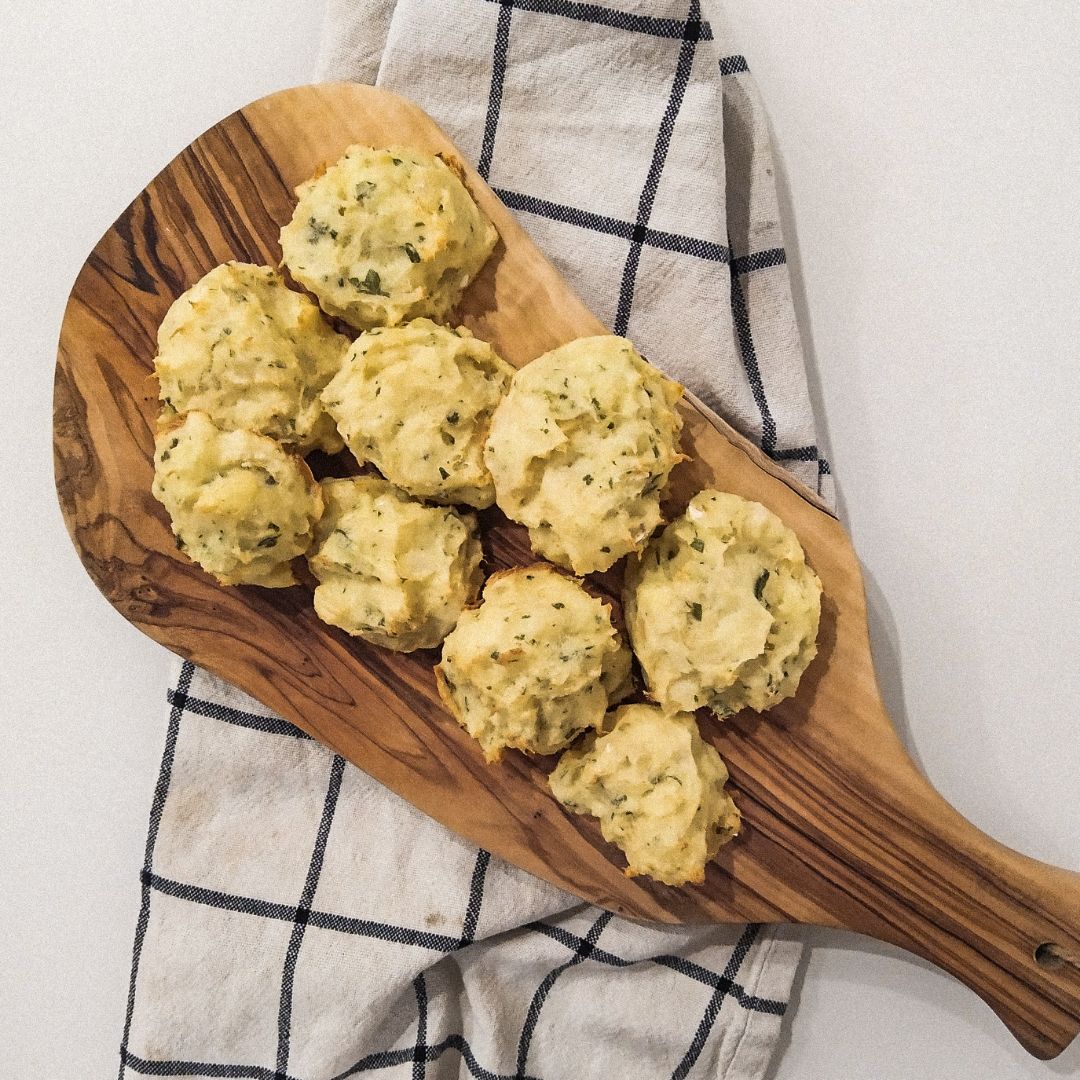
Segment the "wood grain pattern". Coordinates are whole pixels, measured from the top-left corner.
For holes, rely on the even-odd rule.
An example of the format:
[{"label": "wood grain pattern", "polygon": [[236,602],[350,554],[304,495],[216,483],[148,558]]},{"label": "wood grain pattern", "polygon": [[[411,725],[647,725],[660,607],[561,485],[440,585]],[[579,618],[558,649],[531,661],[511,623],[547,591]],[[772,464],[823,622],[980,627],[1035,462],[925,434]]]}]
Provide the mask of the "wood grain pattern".
[{"label": "wood grain pattern", "polygon": [[[1080,876],[1021,857],[977,831],[937,795],[909,760],[882,706],[872,665],[860,568],[844,530],[815,496],[699,404],[686,404],[684,449],[692,457],[673,476],[673,511],[702,486],[717,486],[764,502],[796,529],[826,588],[819,652],[797,696],[764,718],[742,715],[722,724],[706,719],[702,729],[729,764],[747,828],[710,869],[703,886],[674,889],[622,875],[620,852],[603,842],[591,820],[566,815],[546,791],[548,762],[510,753],[499,766],[486,766],[476,746],[439,705],[432,675],[433,651],[397,656],[352,640],[315,619],[307,589],[221,588],[175,551],[165,513],[150,495],[156,387],[150,378],[157,325],[176,296],[214,265],[231,258],[277,264],[279,227],[292,213],[294,186],[353,142],[421,147],[459,157],[442,132],[417,107],[388,93],[354,85],[335,84],[276,93],[228,117],[185,150],[141,193],[96,246],[75,283],[62,329],[56,374],[54,439],[57,487],[66,523],[87,571],[116,609],[156,640],[238,685],[464,836],[553,883],[625,916],[664,921],[793,921],[845,927],[902,946],[949,970],[983,997],[1032,1054],[1058,1054],[1080,1029]],[[503,242],[462,303],[461,320],[517,366],[570,339],[603,330],[473,170],[462,162],[472,192],[498,228]],[[530,558],[523,530],[486,511],[492,568]],[[617,575],[607,574],[600,587],[617,589]]]}]

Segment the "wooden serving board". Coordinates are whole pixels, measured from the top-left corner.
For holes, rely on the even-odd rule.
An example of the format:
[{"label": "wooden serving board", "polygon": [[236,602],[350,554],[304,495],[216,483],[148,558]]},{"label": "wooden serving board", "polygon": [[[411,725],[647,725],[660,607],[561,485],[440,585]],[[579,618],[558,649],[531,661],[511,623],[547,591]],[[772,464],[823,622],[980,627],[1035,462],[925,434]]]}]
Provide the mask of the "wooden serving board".
[{"label": "wooden serving board", "polygon": [[[57,486],[66,524],[88,573],[117,610],[157,641],[241,687],[451,829],[550,882],[624,916],[669,922],[786,921],[844,927],[904,947],[953,973],[983,997],[1029,1051],[1044,1058],[1059,1053],[1080,1030],[1080,875],[1025,859],[977,831],[935,792],[910,761],[882,705],[872,665],[860,568],[845,531],[819,499],[696,401],[685,404],[684,450],[692,458],[673,474],[672,512],[703,486],[715,486],[763,502],[796,530],[825,587],[819,654],[794,698],[763,717],[743,714],[721,724],[703,715],[703,732],[727,761],[746,827],[696,887],[672,888],[623,875],[621,852],[603,841],[592,819],[566,814],[546,790],[550,761],[512,753],[492,767],[438,701],[432,673],[435,652],[396,655],[351,639],[315,618],[308,589],[221,588],[176,550],[164,510],[150,495],[157,385],[150,379],[157,326],[174,298],[214,266],[231,258],[277,265],[279,228],[292,215],[294,187],[354,142],[423,148],[461,159],[447,138],[421,109],[390,93],[352,84],[331,84],[276,93],[228,117],[193,143],[148,185],[95,247],[75,283],[62,327],[55,384],[54,435]],[[461,320],[517,366],[575,337],[604,331],[473,169],[460,161],[473,194],[499,230],[503,242],[462,303]],[[531,559],[523,531],[486,512],[491,568]],[[617,594],[618,575],[607,574],[599,586]]]}]

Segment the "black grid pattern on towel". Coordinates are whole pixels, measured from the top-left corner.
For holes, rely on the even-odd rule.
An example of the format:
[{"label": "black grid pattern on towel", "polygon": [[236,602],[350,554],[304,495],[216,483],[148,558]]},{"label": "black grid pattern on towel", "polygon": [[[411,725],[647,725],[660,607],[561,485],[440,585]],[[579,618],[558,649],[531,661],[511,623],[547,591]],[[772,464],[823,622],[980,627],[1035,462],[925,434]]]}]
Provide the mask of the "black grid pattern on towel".
[{"label": "black grid pattern on towel", "polygon": [[[613,328],[616,334],[626,335],[633,303],[634,289],[642,247],[648,246],[729,265],[731,273],[731,309],[743,366],[761,418],[761,449],[775,461],[817,462],[819,478],[832,473],[829,464],[815,444],[782,448],[761,372],[742,280],[746,275],[786,266],[786,251],[776,248],[733,255],[730,246],[704,239],[650,229],[648,222],[676,120],[687,85],[697,42],[713,40],[711,28],[701,17],[698,0],[692,0],[686,20],[658,19],[568,0],[484,0],[500,5],[493,50],[492,75],[482,148],[478,168],[485,180],[490,180],[508,58],[513,11],[537,12],[682,41],[668,103],[658,131],[654,151],[640,199],[637,217],[633,222],[607,216],[494,185],[494,190],[511,210],[544,217],[627,240],[628,248]],[[750,71],[743,55],[730,55],[719,59],[719,72],[725,77],[746,74]]]},{"label": "black grid pattern on towel", "polygon": [[[165,749],[152,805],[145,864],[140,876],[142,890],[119,1075],[204,1076],[266,1080],[325,1080],[295,1074],[288,1069],[293,982],[306,928],[311,927],[427,951],[435,964],[439,957],[465,949],[474,943],[484,901],[485,881],[490,861],[489,852],[478,848],[459,934],[439,934],[428,929],[357,918],[312,907],[325,856],[346,763],[339,755],[331,757],[322,814],[314,841],[304,887],[296,904],[285,904],[172,880],[153,871],[154,848],[166,805],[183,719],[188,714],[247,727],[271,738],[295,738],[298,730],[283,721],[269,726],[265,717],[187,694],[196,668],[188,661],[182,667],[177,685],[166,694],[171,707]],[[195,905],[293,924],[280,984],[277,1048],[273,1063],[148,1060],[130,1050],[128,1044],[136,1001],[140,957],[156,893]],[[417,1015],[416,1042],[412,1048],[387,1049],[367,1054],[333,1079],[340,1080],[412,1062],[412,1076],[423,1079],[426,1065],[450,1051],[459,1053],[469,1075],[480,1080],[542,1080],[527,1071],[529,1048],[544,1005],[556,981],[569,969],[586,962],[613,968],[656,964],[713,990],[705,1013],[691,1037],[685,1054],[673,1075],[684,1076],[697,1059],[725,1002],[749,1011],[782,1016],[787,1003],[750,994],[739,980],[740,969],[760,929],[754,924],[746,926],[722,973],[680,956],[660,953],[641,959],[628,959],[598,945],[601,934],[614,916],[602,911],[583,936],[542,920],[525,925],[524,932],[543,936],[566,948],[566,957],[547,974],[535,991],[519,1034],[516,1070],[511,1075],[494,1072],[478,1060],[463,1033],[453,1033],[430,1043],[428,989],[423,973],[414,980]]]}]

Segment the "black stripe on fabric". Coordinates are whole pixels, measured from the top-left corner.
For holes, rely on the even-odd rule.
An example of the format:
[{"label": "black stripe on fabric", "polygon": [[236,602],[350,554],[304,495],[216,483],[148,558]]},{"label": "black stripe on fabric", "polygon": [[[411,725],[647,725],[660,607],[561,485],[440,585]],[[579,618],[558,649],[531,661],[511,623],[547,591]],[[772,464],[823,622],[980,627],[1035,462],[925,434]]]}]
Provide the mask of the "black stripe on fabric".
[{"label": "black stripe on fabric", "polygon": [[[460,947],[460,939],[385,923],[351,918],[311,909],[306,915],[307,925],[351,935],[369,937],[393,943],[414,946],[436,952],[449,953]],[[283,921],[296,922],[300,909],[294,906],[271,902],[181,883],[151,873],[144,878],[144,883],[155,891],[194,903]]]},{"label": "black stripe on fabric", "polygon": [[817,445],[800,447],[774,450],[770,455],[774,461],[820,461]]},{"label": "black stripe on fabric", "polygon": [[500,0],[500,8],[496,28],[493,57],[492,74],[484,133],[481,151],[478,163],[478,172],[485,180],[489,178],[500,111],[509,45],[510,25],[513,8],[512,0]]},{"label": "black stripe on fabric", "polygon": [[267,918],[295,922],[297,909],[293,906],[221,892],[179,882],[151,873],[144,875],[144,884],[155,891],[186,901],[225,910]]},{"label": "black stripe on fabric", "polygon": [[759,270],[786,264],[786,251],[782,248],[773,248],[736,257],[732,261],[732,266],[737,274],[746,274]]},{"label": "black stripe on fabric", "polygon": [[345,759],[335,754],[332,765],[321,817],[315,842],[284,962],[278,1020],[277,1070],[283,1080],[287,1072],[290,1042],[293,988],[296,966],[321,872],[328,840],[340,792],[345,763]]},{"label": "black stripe on fabric", "polygon": [[720,75],[727,76],[746,72],[749,70],[745,57],[741,55],[733,55],[721,58],[719,62]]},{"label": "black stripe on fabric", "polygon": [[786,1012],[787,1003],[779,1000],[760,997],[746,993],[741,985],[725,975],[718,975],[682,957],[672,956],[655,957],[655,962],[712,986],[718,992],[723,992],[734,998],[745,1010],[781,1016]]},{"label": "black stripe on fabric", "polygon": [[523,1080],[529,1051],[532,1039],[541,1011],[553,985],[562,973],[587,959],[594,951],[598,938],[613,917],[612,912],[603,912],[592,925],[570,959],[547,974],[536,991],[530,1003],[519,1039],[517,1058],[516,1080]]},{"label": "black stripe on fabric", "polygon": [[185,707],[186,695],[194,674],[194,664],[187,660],[182,666],[175,694],[170,688],[168,696],[172,704],[161,765],[153,796],[142,871],[140,908],[136,928],[126,1011],[120,1050],[119,1080],[123,1080],[124,1071],[127,1066],[126,1056],[134,1010],[138,972],[142,949],[149,921],[151,890],[146,878],[152,873],[153,856],[170,784],[181,719]]},{"label": "black stripe on fabric", "polygon": [[[519,10],[554,15],[583,22],[611,27],[661,38],[678,40],[686,37],[689,22],[682,20],[647,16],[589,3],[580,3],[573,0],[512,0],[512,6]],[[713,40],[713,34],[708,22],[700,22],[698,32],[699,40]],[[494,3],[505,3],[507,0],[487,0]]]},{"label": "black stripe on fabric", "polygon": [[[636,960],[627,960],[596,946],[590,954],[591,959],[610,966],[622,968],[644,963],[654,963],[665,966],[714,989],[724,987],[745,1009],[782,1016],[786,1010],[787,1003],[779,1000],[763,998],[747,994],[742,986],[698,964],[675,955],[661,954]],[[583,939],[560,928],[541,922],[530,923],[526,928],[541,933],[574,951],[581,946]]]},{"label": "black stripe on fabric", "polygon": [[739,275],[734,272],[731,276],[731,311],[743,364],[754,400],[761,416],[761,448],[770,456],[775,448],[777,435],[775,422],[768,403],[754,345],[746,302]]},{"label": "black stripe on fabric", "polygon": [[672,1074],[672,1080],[683,1080],[695,1064],[708,1038],[725,999],[731,996],[730,989],[735,983],[739,970],[760,930],[760,924],[748,924],[736,944],[722,974],[719,984],[713,994],[686,1053]]},{"label": "black stripe on fabric", "polygon": [[316,911],[312,911],[307,918],[310,925],[356,936],[364,936],[392,943],[414,946],[436,952],[448,953],[460,948],[460,939],[427,931],[369,920],[357,919]]},{"label": "black stripe on fabric", "polygon": [[[526,1075],[522,1076],[497,1073],[480,1064],[466,1039],[457,1033],[448,1036],[439,1043],[428,1047],[425,1056],[427,1062],[433,1062],[448,1050],[455,1050],[459,1052],[470,1075],[478,1080],[541,1080],[541,1078]],[[345,1071],[335,1076],[332,1080],[344,1080],[362,1073],[372,1072],[406,1063],[412,1060],[413,1050],[408,1049],[381,1051],[368,1055]]]},{"label": "black stripe on fabric", "polygon": [[473,942],[477,928],[483,897],[486,874],[490,861],[490,852],[479,848],[471,880],[469,898],[460,941],[460,945],[463,947]]},{"label": "black stripe on fabric", "polygon": [[647,227],[639,232],[644,245],[688,255],[704,260],[725,263],[730,262],[730,253],[728,247],[713,242],[657,230]]},{"label": "black stripe on fabric", "polygon": [[420,973],[413,982],[417,1005],[417,1030],[416,1043],[413,1053],[413,1067],[412,1074],[413,1080],[424,1080],[426,1074],[427,1036],[427,1020],[428,1002],[426,984],[423,973]]},{"label": "black stripe on fabric", "polygon": [[676,122],[689,80],[696,48],[701,32],[699,0],[691,0],[669,99],[659,127],[651,161],[639,202],[635,226],[623,274],[613,329],[616,334],[625,335],[628,327],[645,229],[648,224]]},{"label": "black stripe on fabric", "polygon": [[494,191],[505,205],[514,210],[529,213],[630,240],[634,227],[632,223],[618,219],[592,213],[572,207],[495,186]]},{"label": "black stripe on fabric", "polygon": [[405,1049],[378,1051],[367,1055],[343,1072],[336,1075],[332,1080],[344,1080],[362,1073],[373,1072],[403,1064],[411,1061],[414,1053],[413,1048]]},{"label": "black stripe on fabric", "polygon": [[831,475],[831,467],[827,459],[820,455],[820,449],[815,445],[774,450],[769,454],[773,460],[781,462],[786,461],[793,461],[816,462],[818,466],[818,474],[819,480],[822,476]]},{"label": "black stripe on fabric", "polygon": [[728,247],[713,242],[645,227],[640,229],[631,222],[589,212],[573,207],[496,187],[494,191],[509,209],[539,216],[629,240],[633,239],[636,230],[641,244],[688,255],[710,261],[725,263],[729,261]]},{"label": "black stripe on fabric", "polygon": [[264,1067],[175,1060],[154,1061],[141,1058],[124,1049],[121,1053],[122,1066],[144,1075],[181,1077],[186,1076],[225,1078],[230,1080],[299,1080],[299,1078]]},{"label": "black stripe on fabric", "polygon": [[[262,732],[309,740],[310,736],[295,726],[277,717],[268,717],[198,698],[184,695],[182,705],[183,711]],[[170,702],[174,704],[180,695],[171,690],[167,694]]]}]

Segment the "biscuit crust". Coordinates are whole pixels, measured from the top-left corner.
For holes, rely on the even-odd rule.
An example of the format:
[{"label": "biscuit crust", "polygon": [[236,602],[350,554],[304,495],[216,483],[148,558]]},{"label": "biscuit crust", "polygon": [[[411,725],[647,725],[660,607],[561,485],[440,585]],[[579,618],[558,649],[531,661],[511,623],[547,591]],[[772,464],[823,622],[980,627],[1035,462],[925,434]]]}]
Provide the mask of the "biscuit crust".
[{"label": "biscuit crust", "polygon": [[280,238],[284,262],[294,279],[317,297],[324,311],[360,329],[383,325],[393,326],[416,317],[443,319],[484,264],[498,241],[497,231],[478,208],[456,172],[440,157],[410,149],[375,149],[355,144],[336,162],[295,189],[299,200],[291,221],[282,228]]},{"label": "biscuit crust", "polygon": [[497,761],[506,747],[534,754],[551,754],[566,747],[580,732],[600,724],[610,702],[629,689],[630,654],[612,623],[609,605],[587,593],[580,583],[546,564],[536,564],[495,574],[487,582],[480,606],[464,613],[444,644],[442,658],[435,670],[439,695],[460,724],[480,743],[487,761]]},{"label": "biscuit crust", "polygon": [[322,481],[321,487],[326,509],[316,528],[314,548],[308,557],[309,568],[320,583],[314,593],[314,608],[322,620],[372,643],[401,653],[438,646],[458,621],[464,607],[476,599],[482,579],[480,567],[482,554],[474,516],[445,507],[428,507],[380,477],[365,476]]},{"label": "biscuit crust", "polygon": [[219,427],[261,433],[302,452],[316,448],[335,454],[343,445],[331,418],[325,414],[318,394],[336,371],[349,341],[330,327],[309,297],[287,288],[279,272],[269,267],[232,262],[217,266],[181,295],[171,306],[159,328],[155,365],[165,421],[187,411],[204,411]]},{"label": "biscuit crust", "polygon": [[266,436],[242,430],[226,431],[218,428],[204,412],[192,411],[160,431],[155,443],[153,494],[168,510],[178,547],[224,585],[251,584],[282,588],[296,583],[290,561],[307,551],[312,539],[312,529],[324,509],[320,490],[305,462]]},{"label": "biscuit crust", "polygon": [[794,532],[764,506],[732,494],[704,490],[692,499],[685,514],[667,527],[626,570],[623,599],[629,633],[651,697],[669,712],[709,707],[722,718],[747,706],[761,712],[795,693],[801,677],[815,655],[822,589]]},{"label": "biscuit crust", "polygon": [[675,406],[684,390],[647,363],[625,338],[605,335],[575,340],[532,361],[515,373],[508,394],[495,411],[484,457],[494,480],[497,503],[508,517],[528,527],[531,544],[538,554],[579,574],[605,570],[625,554],[641,549],[662,520],[658,501],[672,468],[682,458],[678,446],[682,420]]},{"label": "biscuit crust", "polygon": [[548,781],[557,799],[571,811],[598,817],[603,838],[617,845],[628,858],[627,876],[646,875],[671,886],[703,882],[706,863],[739,831],[741,816],[725,788],[729,773],[715,748],[702,740],[694,717],[687,713],[666,714],[654,705],[624,705],[607,718],[602,733],[587,736],[581,745],[565,751]]},{"label": "biscuit crust", "polygon": [[421,318],[399,327],[374,329],[362,334],[345,355],[339,371],[323,392],[323,400],[348,446],[360,462],[372,462],[392,482],[417,497],[441,503],[459,503],[482,509],[494,503],[494,486],[482,454],[492,414],[509,385],[514,370],[485,342],[475,337],[466,328],[450,329]]}]

